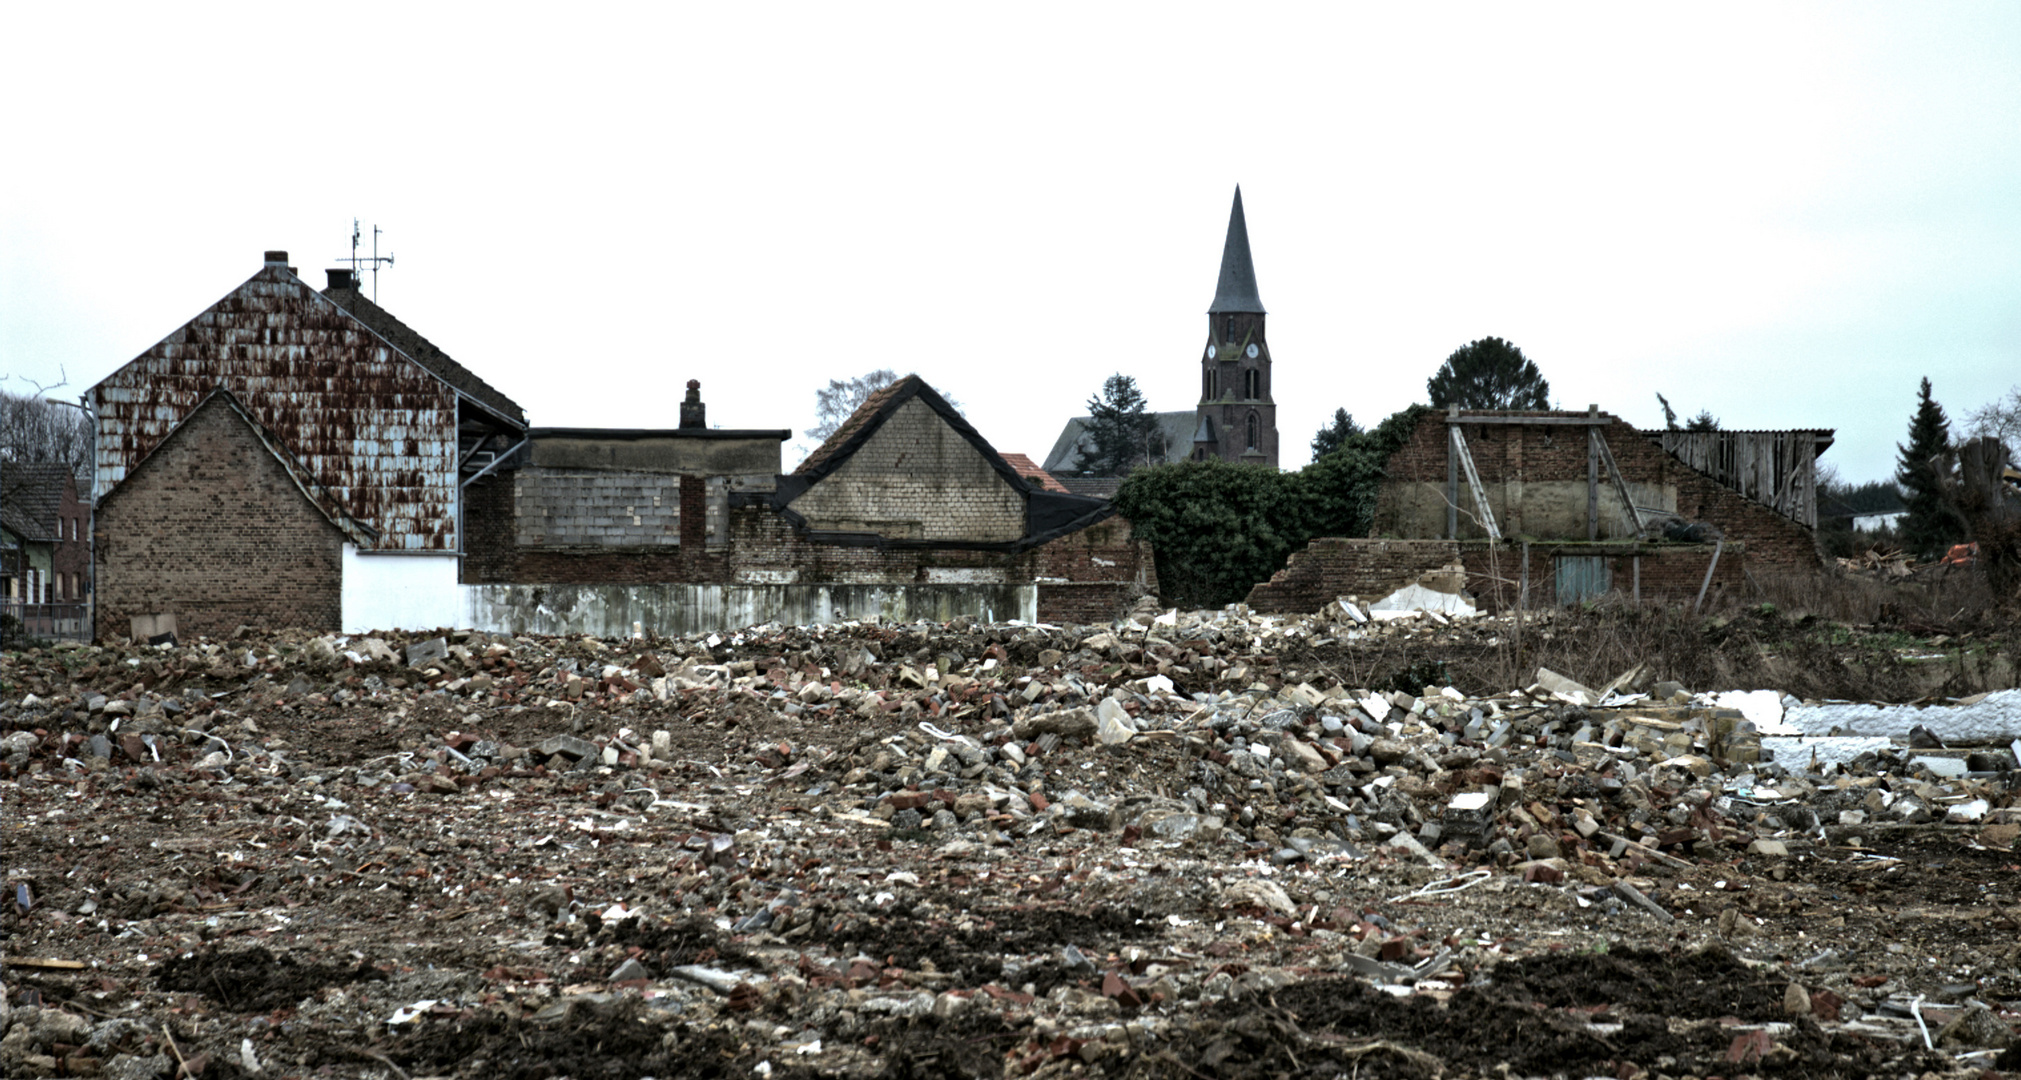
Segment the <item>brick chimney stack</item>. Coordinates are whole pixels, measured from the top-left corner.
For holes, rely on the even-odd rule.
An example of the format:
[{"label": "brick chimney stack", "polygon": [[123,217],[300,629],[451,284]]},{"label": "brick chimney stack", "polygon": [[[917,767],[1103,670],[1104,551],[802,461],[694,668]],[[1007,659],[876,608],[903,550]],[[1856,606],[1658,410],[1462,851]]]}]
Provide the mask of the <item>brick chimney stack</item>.
[{"label": "brick chimney stack", "polygon": [[679,427],[683,429],[698,428],[706,428],[705,405],[701,399],[699,391],[700,384],[698,380],[692,379],[687,382],[686,396],[680,407]]}]

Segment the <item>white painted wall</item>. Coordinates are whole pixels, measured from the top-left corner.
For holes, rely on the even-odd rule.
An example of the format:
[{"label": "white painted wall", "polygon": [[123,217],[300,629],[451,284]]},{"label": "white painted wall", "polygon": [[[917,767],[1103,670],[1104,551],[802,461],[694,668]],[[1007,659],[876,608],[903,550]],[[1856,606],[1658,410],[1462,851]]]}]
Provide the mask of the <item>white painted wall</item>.
[{"label": "white painted wall", "polygon": [[379,630],[417,630],[470,626],[466,588],[458,583],[458,557],[451,555],[361,555],[352,544],[343,547],[341,601],[341,623],[345,633],[363,633]]}]

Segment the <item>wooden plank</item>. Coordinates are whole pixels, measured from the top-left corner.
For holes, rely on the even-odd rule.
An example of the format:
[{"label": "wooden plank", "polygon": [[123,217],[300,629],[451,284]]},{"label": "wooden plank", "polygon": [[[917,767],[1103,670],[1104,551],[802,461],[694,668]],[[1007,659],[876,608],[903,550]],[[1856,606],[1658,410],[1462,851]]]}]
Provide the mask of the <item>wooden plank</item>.
[{"label": "wooden plank", "polygon": [[77,970],[85,968],[86,964],[79,961],[57,958],[15,957],[5,957],[4,962],[5,966],[68,970]]}]

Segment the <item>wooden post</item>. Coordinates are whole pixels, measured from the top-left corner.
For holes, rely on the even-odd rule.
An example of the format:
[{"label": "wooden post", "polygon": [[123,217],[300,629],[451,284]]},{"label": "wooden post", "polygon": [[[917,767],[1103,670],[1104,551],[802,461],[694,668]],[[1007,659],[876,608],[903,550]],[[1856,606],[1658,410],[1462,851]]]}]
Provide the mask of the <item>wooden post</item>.
[{"label": "wooden post", "polygon": [[1519,599],[1519,609],[1526,609],[1529,605],[1529,581],[1530,547],[1528,539],[1521,542],[1521,552],[1522,564],[1520,572]]},{"label": "wooden post", "polygon": [[1640,589],[1639,585],[1640,573],[1640,554],[1632,556],[1632,599],[1638,607],[1640,603]]},{"label": "wooden post", "polygon": [[1588,541],[1597,541],[1599,524],[1598,511],[1598,481],[1599,459],[1597,420],[1597,404],[1589,404],[1588,447]]},{"label": "wooden post", "polygon": [[1447,419],[1448,441],[1446,492],[1446,538],[1457,540],[1458,520],[1457,508],[1458,488],[1458,465],[1455,443],[1459,430],[1457,424],[1460,410],[1457,404],[1449,406]]},{"label": "wooden post", "polygon": [[1702,612],[1702,605],[1716,570],[1720,555],[1723,550],[1723,538],[1716,541],[1715,548],[1705,577],[1694,606],[1694,615]]}]

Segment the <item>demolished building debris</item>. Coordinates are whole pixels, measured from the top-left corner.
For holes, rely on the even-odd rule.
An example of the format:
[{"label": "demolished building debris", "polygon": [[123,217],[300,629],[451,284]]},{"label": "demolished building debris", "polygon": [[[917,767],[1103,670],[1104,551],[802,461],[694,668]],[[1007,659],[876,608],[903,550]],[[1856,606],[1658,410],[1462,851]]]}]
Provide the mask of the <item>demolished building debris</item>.
[{"label": "demolished building debris", "polygon": [[1469,592],[1490,610],[1571,604],[1615,594],[1635,601],[1703,603],[1708,594],[1739,594],[1753,571],[1813,571],[1823,563],[1816,539],[1816,460],[1832,443],[1831,431],[1640,431],[1594,405],[1585,412],[1425,410],[1410,440],[1390,458],[1369,539],[1319,538],[1249,594],[1248,603],[1258,611],[1311,612],[1337,594],[1381,595],[1455,563],[1464,564]]},{"label": "demolished building debris", "polygon": [[[10,1072],[168,1076],[179,1058],[285,1073],[481,1075],[569,1058],[639,1075],[757,1074],[1179,1075],[1175,1061],[1241,1077],[1291,1071],[1538,1075],[1723,1075],[1795,1061],[1830,1075],[1968,1074],[2017,1064],[2021,771],[2011,748],[1947,724],[2005,696],[1921,709],[1943,748],[1888,735],[1843,763],[1774,751],[1767,730],[1804,729],[1828,703],[1662,682],[1641,667],[1594,686],[1547,668],[1500,689],[1338,675],[1335,669],[1521,633],[1514,617],[1436,614],[1378,621],[1360,604],[1337,600],[1323,618],[1158,611],[1083,629],[976,622],[767,626],[677,638],[257,634],[149,648],[60,647],[0,660],[0,776],[10,808],[7,1007],[0,1061]],[[1579,623],[1530,615],[1527,633],[1577,634]]]}]

